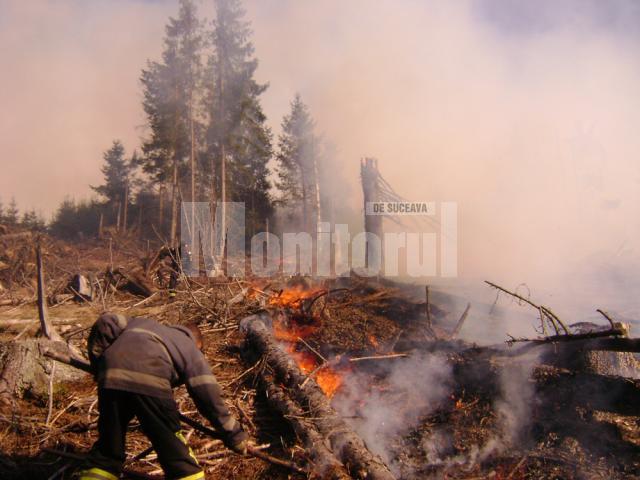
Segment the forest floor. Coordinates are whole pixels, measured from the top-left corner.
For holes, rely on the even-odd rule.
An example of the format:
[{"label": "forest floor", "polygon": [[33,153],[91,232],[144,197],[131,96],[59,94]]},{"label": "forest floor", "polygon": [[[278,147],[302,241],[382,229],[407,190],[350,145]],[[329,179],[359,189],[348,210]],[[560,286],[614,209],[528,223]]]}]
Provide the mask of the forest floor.
[{"label": "forest floor", "polygon": [[[543,359],[503,359],[477,353],[473,345],[449,337],[461,313],[445,293],[433,292],[429,313],[436,339],[425,334],[426,306],[423,287],[355,277],[319,281],[299,277],[270,279],[218,280],[197,277],[179,285],[176,298],[171,298],[156,278],[153,296],[145,298],[121,290],[109,291],[93,301],[69,301],[49,306],[49,315],[59,333],[81,351],[85,351],[88,330],[102,310],[147,317],[171,324],[199,323],[205,336],[205,355],[225,393],[228,405],[254,440],[270,454],[303,465],[309,459],[285,418],[271,410],[256,384],[257,367],[242,360],[243,337],[237,325],[246,316],[265,309],[289,311],[312,291],[316,298],[307,313],[314,321],[293,318],[274,327],[275,333],[306,374],[315,371],[324,357],[332,364],[315,377],[341,415],[364,438],[371,451],[380,455],[398,479],[446,478],[467,479],[640,478],[640,380],[580,372],[545,363]],[[50,394],[16,399],[0,413],[0,477],[4,479],[69,479],[78,462],[43,450],[52,449],[84,455],[96,440],[97,401],[96,386],[88,373],[73,381],[54,381]],[[75,247],[51,239],[46,260],[52,288],[59,292],[74,273],[101,275],[111,265],[135,266],[144,263],[137,247],[124,241],[124,247],[99,240]],[[305,477],[252,457],[241,457],[225,449],[222,444],[186,427],[184,433],[210,478],[249,479],[292,479]],[[34,284],[28,279],[4,290],[0,298],[27,299],[26,303],[0,306],[0,342],[9,342],[36,336],[39,327]],[[151,445],[133,422],[126,442],[130,459]],[[127,464],[127,468],[160,477],[162,472],[153,453]],[[182,386],[175,395],[182,413],[203,422]]]}]

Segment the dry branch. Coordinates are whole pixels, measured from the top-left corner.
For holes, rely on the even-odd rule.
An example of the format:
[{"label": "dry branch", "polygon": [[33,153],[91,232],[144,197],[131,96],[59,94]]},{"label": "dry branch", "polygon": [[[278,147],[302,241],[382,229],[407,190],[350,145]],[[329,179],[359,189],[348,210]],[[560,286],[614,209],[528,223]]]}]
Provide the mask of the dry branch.
[{"label": "dry branch", "polygon": [[471,307],[471,303],[467,303],[467,304],[466,308],[456,325],[450,336],[451,339],[454,339],[458,335],[462,328],[467,317]]},{"label": "dry branch", "polygon": [[488,281],[485,281],[488,285],[513,297],[519,300],[528,304],[537,310],[545,315],[551,322],[556,330],[559,334],[556,323],[565,331],[565,334],[569,335],[570,333],[568,329],[564,323],[560,320],[558,316],[553,313],[549,308],[541,305],[536,304],[530,300],[514,292],[512,292],[498,285]]},{"label": "dry branch", "polygon": [[46,302],[46,290],[44,278],[44,271],[42,261],[42,256],[40,239],[38,239],[36,245],[37,280],[37,290],[38,300],[37,300],[40,323],[42,332],[47,339],[58,341],[63,340],[51,324],[48,318],[48,314]]}]

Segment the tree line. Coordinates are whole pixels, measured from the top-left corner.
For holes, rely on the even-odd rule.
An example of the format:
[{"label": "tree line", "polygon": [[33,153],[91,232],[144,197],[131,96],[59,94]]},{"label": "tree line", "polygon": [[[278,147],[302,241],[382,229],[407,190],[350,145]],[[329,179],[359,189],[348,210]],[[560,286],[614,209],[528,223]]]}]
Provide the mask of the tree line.
[{"label": "tree line", "polygon": [[246,227],[249,233],[266,230],[269,219],[279,216],[310,232],[315,231],[315,222],[328,217],[331,206],[323,192],[327,176],[326,160],[333,152],[316,132],[316,126],[309,109],[298,94],[291,101],[289,113],[281,120],[282,132],[275,142],[261,103],[261,96],[269,86],[254,79],[258,64],[251,38],[253,34],[240,0],[213,0],[211,20],[203,19],[193,0],[180,0],[177,15],[169,19],[166,26],[161,58],[147,62],[141,72],[142,104],[146,117],[146,130],[138,150],[127,153],[120,140],[114,140],[103,155],[101,170],[103,183],[91,188],[99,197],[91,201],[77,203],[67,198],[60,206],[50,226],[53,233],[68,237],[81,232],[92,236],[105,228],[139,233],[142,237],[159,236],[174,243],[179,233],[181,201],[210,202],[244,202],[246,210]]},{"label": "tree line", "polygon": [[13,197],[6,207],[0,199],[0,224],[9,226],[26,228],[31,230],[44,231],[46,228],[46,220],[34,209],[26,210],[21,214],[16,201]]}]

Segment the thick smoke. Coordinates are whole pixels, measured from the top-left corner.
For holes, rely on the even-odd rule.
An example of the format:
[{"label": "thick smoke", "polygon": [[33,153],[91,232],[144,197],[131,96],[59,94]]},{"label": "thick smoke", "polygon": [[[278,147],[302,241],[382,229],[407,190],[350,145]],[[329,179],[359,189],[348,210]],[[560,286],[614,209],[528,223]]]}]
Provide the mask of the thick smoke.
[{"label": "thick smoke", "polygon": [[[359,209],[358,158],[367,155],[379,158],[382,174],[399,193],[412,200],[456,201],[459,205],[459,261],[461,278],[477,284],[486,277],[510,288],[527,281],[533,296],[555,308],[565,318],[586,319],[599,305],[625,317],[640,314],[638,282],[634,281],[640,256],[634,240],[640,233],[637,221],[640,189],[640,138],[633,132],[640,119],[638,32],[640,23],[637,10],[630,2],[561,2],[498,2],[384,1],[374,3],[356,0],[351,2],[281,3],[280,8],[258,1],[251,4],[255,17],[273,20],[256,24],[256,46],[262,61],[260,72],[272,81],[267,106],[271,112],[283,111],[276,99],[300,90],[320,126],[338,147],[342,173],[354,183],[352,198],[337,197]],[[484,301],[492,301],[493,293],[487,289]],[[265,57],[277,49],[278,55]]]},{"label": "thick smoke", "polygon": [[[640,315],[640,283],[636,281],[640,257],[635,240],[639,236],[640,174],[640,137],[636,132],[640,117],[638,34],[640,22],[635,2],[562,1],[516,2],[493,0],[449,2],[404,0],[299,2],[246,0],[245,4],[255,33],[254,42],[259,60],[258,80],[271,84],[262,100],[275,134],[294,94],[300,92],[326,139],[337,147],[330,171],[347,179],[352,188],[334,191],[337,209],[355,211],[361,208],[357,161],[364,155],[378,157],[382,172],[396,190],[410,200],[457,201],[459,206],[459,263],[461,279],[475,282],[486,277],[511,288],[524,281],[562,316],[583,320],[599,306],[628,319]],[[101,153],[114,138],[122,138],[130,151],[137,146],[143,119],[138,78],[146,59],[159,57],[165,20],[176,12],[175,2],[8,0],[0,4],[0,42],[11,47],[3,54],[0,123],[3,173],[0,177],[0,191],[5,202],[15,193],[19,205],[49,211],[67,194],[89,196],[89,184],[98,184]],[[212,3],[202,0],[201,11],[211,18]]]},{"label": "thick smoke", "polygon": [[345,418],[350,420],[357,432],[364,440],[371,451],[381,456],[384,461],[393,470],[398,470],[397,460],[392,453],[392,443],[418,425],[421,418],[437,409],[446,398],[451,386],[452,370],[445,357],[434,354],[416,354],[411,357],[397,362],[382,384],[371,386],[371,373],[350,372],[346,375],[343,386],[332,402],[337,411]]}]

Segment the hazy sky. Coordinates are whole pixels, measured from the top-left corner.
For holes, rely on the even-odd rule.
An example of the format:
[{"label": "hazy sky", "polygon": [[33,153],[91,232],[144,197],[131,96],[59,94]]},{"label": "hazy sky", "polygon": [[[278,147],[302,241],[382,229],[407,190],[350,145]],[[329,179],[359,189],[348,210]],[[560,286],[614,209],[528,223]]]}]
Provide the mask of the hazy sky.
[{"label": "hazy sky", "polygon": [[[640,82],[640,2],[632,0],[488,0],[466,1],[434,0],[252,0],[245,3],[255,33],[254,42],[260,63],[257,79],[271,84],[262,101],[275,133],[292,97],[298,90],[310,106],[320,130],[337,145],[342,171],[355,185],[358,180],[358,159],[365,155],[378,156],[383,175],[407,198],[429,201],[451,200],[459,202],[463,268],[469,272],[485,272],[498,264],[509,265],[516,278],[531,278],[559,263],[577,265],[586,258],[597,258],[598,265],[638,259],[640,184]],[[0,163],[0,198],[6,203],[14,194],[21,207],[34,207],[48,215],[67,194],[80,198],[90,195],[88,184],[99,183],[101,155],[115,137],[122,139],[128,151],[138,146],[143,123],[139,74],[147,58],[158,58],[166,19],[177,11],[177,2],[144,0],[0,0]],[[211,2],[201,1],[201,11],[210,18]],[[348,202],[358,202],[357,186]]]}]

